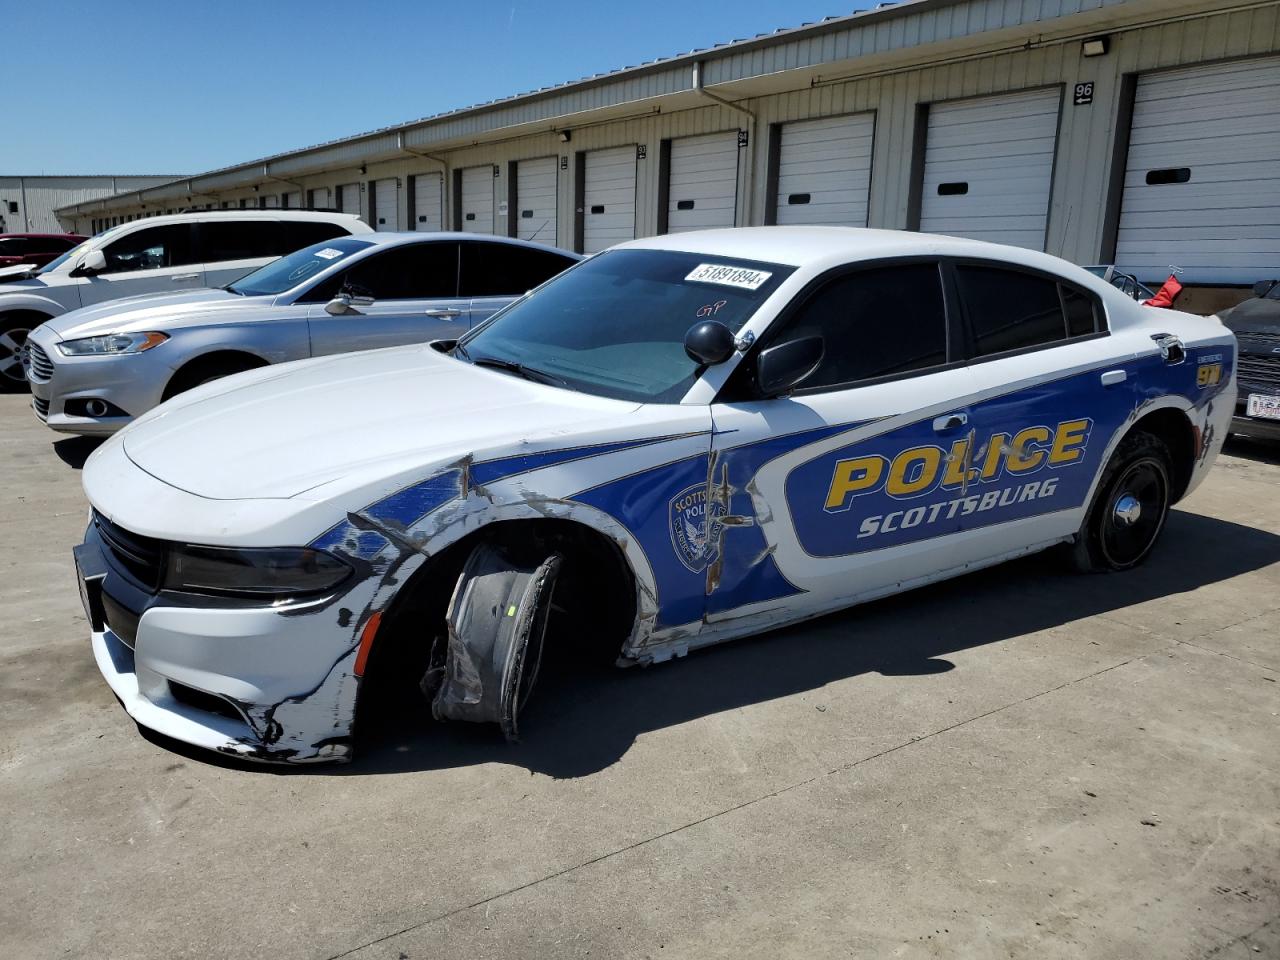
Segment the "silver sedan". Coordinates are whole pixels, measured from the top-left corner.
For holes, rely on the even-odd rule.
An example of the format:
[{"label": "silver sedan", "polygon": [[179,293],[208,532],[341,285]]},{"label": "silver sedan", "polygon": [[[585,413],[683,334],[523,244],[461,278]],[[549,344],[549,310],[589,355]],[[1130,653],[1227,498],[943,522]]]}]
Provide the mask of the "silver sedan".
[{"label": "silver sedan", "polygon": [[170,397],[210,380],[263,365],[316,356],[457,337],[505,305],[581,259],[578,255],[543,245],[511,239],[449,233],[385,233],[336,238],[306,248],[271,263],[224,288],[129,298],[69,312],[38,326],[27,339],[26,368],[36,415],[56,431],[90,435],[109,434]]}]

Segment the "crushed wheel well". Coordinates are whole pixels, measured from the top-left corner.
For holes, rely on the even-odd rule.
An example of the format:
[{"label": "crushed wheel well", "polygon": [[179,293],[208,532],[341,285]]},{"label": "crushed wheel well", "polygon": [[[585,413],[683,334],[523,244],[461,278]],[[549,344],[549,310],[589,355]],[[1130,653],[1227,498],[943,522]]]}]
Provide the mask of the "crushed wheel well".
[{"label": "crushed wheel well", "polygon": [[1184,494],[1190,481],[1199,447],[1199,433],[1184,412],[1176,409],[1164,408],[1145,415],[1135,423],[1129,432],[1140,430],[1155,435],[1165,443],[1173,457],[1173,469],[1171,503],[1176,503]]},{"label": "crushed wheel well", "polygon": [[387,609],[369,657],[357,705],[358,724],[362,728],[397,724],[406,711],[425,718],[431,711],[417,686],[426,670],[434,638],[446,634],[445,615],[462,567],[476,545],[486,540],[515,558],[535,562],[555,551],[565,558],[552,599],[552,618],[548,628],[548,652],[612,664],[631,631],[636,611],[635,579],[621,549],[605,535],[576,521],[549,518],[502,521],[484,526],[431,557],[401,586]]}]

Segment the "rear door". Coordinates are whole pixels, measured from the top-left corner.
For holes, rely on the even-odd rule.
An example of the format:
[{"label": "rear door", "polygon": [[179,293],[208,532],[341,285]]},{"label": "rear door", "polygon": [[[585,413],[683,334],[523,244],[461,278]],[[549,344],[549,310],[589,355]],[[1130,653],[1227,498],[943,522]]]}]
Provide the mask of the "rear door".
[{"label": "rear door", "polygon": [[[968,448],[962,452],[971,472],[960,514],[968,561],[983,561],[1072,534],[1079,528],[1093,481],[1102,467],[1109,443],[1135,409],[1135,347],[1107,334],[1103,307],[1093,295],[1051,276],[994,262],[959,262],[952,266],[957,300],[965,322],[975,395],[966,432]],[[1149,338],[1141,337],[1149,354],[1157,351]]]},{"label": "rear door", "polygon": [[204,283],[204,272],[196,251],[195,226],[192,222],[145,227],[135,230],[113,241],[102,248],[107,263],[105,270],[84,279],[79,285],[82,305],[153,292],[172,292],[201,287]]},{"label": "rear door", "polygon": [[576,260],[558,253],[498,240],[490,241],[463,241],[461,248],[460,295],[468,299],[471,325],[476,325],[513,300],[571,266]]},{"label": "rear door", "polygon": [[923,579],[953,565],[960,520],[950,505],[958,482],[951,452],[963,432],[972,381],[950,324],[939,263],[921,260],[835,271],[812,285],[760,340],[759,349],[814,335],[823,337],[825,351],[819,367],[789,395],[760,399],[732,399],[738,391],[750,396],[751,366],[736,372],[744,378],[727,386],[728,402],[714,402],[713,468],[704,498],[708,604],[707,621],[768,613],[785,596],[792,611],[821,611]]},{"label": "rear door", "polygon": [[[467,299],[457,296],[458,244],[453,241],[427,241],[393,247],[368,256],[323,283],[306,295],[312,356],[454,338],[468,329],[470,312]],[[346,313],[330,315],[324,305],[343,290],[375,298],[373,304],[351,307]]]}]

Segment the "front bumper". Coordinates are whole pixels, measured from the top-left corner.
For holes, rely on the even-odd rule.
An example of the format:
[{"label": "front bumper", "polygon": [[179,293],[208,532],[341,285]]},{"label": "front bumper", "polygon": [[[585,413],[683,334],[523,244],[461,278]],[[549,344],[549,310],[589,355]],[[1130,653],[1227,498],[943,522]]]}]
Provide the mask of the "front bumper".
[{"label": "front bumper", "polygon": [[1266,440],[1280,440],[1280,420],[1268,419],[1248,416],[1248,397],[1252,394],[1280,397],[1280,364],[1277,363],[1276,376],[1269,380],[1239,379],[1237,400],[1230,428],[1231,434]]},{"label": "front bumper", "polygon": [[[110,356],[64,357],[57,348],[58,337],[51,331],[38,327],[28,338],[29,344],[43,352],[43,363],[28,365],[27,376],[32,395],[32,406],[36,416],[57,432],[102,436],[113,433],[161,402],[164,389],[174,371],[163,354],[168,343],[142,353]],[[68,413],[68,401],[103,400],[125,414],[95,417],[73,410]]]},{"label": "front bumper", "polygon": [[252,760],[291,763],[348,759],[359,679],[353,675],[355,640],[347,612],[326,601],[295,607],[239,606],[154,591],[133,577],[91,521],[83,544],[74,551],[81,590],[91,625],[93,653],[100,671],[130,716],[142,726],[191,745]]}]

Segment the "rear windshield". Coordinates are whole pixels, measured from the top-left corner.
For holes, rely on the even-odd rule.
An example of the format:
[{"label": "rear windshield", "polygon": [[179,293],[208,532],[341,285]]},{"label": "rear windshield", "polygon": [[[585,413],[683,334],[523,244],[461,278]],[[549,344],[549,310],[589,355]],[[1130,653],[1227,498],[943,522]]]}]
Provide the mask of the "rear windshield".
[{"label": "rear windshield", "polygon": [[291,289],[328,268],[346,260],[353,254],[373,245],[369,242],[347,237],[340,237],[317,243],[276,260],[268,264],[227,286],[227,290],[245,296],[276,295]]},{"label": "rear windshield", "polygon": [[459,357],[475,362],[487,359],[516,363],[585,393],[641,402],[679,402],[702,371],[684,351],[684,336],[691,327],[706,319],[720,320],[736,333],[795,267],[708,255],[660,250],[616,250],[602,253],[569,269],[495,317],[463,342]]}]

